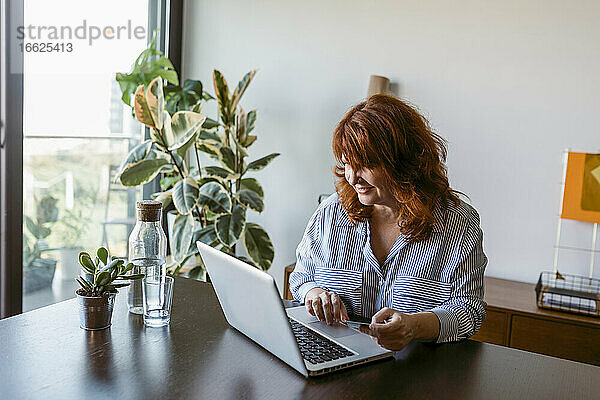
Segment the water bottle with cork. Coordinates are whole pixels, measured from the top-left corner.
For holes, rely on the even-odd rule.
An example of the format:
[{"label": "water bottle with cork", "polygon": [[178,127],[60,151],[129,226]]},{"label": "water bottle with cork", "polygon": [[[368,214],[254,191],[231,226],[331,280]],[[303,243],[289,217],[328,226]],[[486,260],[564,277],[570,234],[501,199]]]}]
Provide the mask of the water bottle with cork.
[{"label": "water bottle with cork", "polygon": [[[134,266],[131,274],[145,274],[147,278],[159,279],[166,274],[166,246],[167,240],[161,224],[162,205],[160,201],[144,200],[136,203],[137,218],[137,222],[130,235],[129,240],[129,257]],[[142,284],[142,280],[133,280],[128,288],[128,308],[131,313],[139,314],[143,314]]]}]

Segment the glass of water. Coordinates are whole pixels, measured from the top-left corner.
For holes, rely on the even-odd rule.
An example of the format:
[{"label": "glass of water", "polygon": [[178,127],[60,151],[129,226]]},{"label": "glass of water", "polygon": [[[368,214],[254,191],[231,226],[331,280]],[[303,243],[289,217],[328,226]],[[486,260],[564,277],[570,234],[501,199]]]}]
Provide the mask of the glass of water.
[{"label": "glass of water", "polygon": [[167,276],[155,276],[153,277],[147,277],[142,280],[143,314],[143,319],[146,326],[155,327],[167,326],[170,322],[171,309],[173,294],[173,277]]}]

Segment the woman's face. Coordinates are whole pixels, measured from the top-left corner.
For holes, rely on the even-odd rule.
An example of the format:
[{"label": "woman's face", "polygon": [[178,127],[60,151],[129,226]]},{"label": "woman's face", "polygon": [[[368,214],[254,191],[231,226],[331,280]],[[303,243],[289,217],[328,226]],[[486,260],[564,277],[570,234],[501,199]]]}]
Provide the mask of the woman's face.
[{"label": "woman's face", "polygon": [[364,168],[356,171],[342,158],[344,164],[345,174],[345,178],[358,194],[359,201],[364,205],[382,205],[390,207],[394,207],[397,203],[391,192],[387,188],[384,176],[380,168],[370,169]]}]

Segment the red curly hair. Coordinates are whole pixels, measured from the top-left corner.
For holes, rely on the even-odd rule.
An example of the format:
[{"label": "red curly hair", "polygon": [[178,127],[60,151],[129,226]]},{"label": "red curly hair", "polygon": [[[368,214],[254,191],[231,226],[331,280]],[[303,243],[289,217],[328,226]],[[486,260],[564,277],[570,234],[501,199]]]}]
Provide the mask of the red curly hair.
[{"label": "red curly hair", "polygon": [[436,205],[445,206],[450,201],[458,205],[458,193],[449,187],[445,164],[447,152],[444,139],[432,131],[427,120],[417,110],[406,103],[392,96],[378,94],[371,97],[352,108],[342,119],[335,129],[333,137],[333,151],[338,163],[334,168],[334,173],[338,178],[336,188],[342,205],[354,223],[370,218],[373,207],[361,204],[355,190],[345,179],[343,158],[356,171],[364,168],[369,169],[381,168],[390,191],[399,204],[398,223],[403,234],[409,236],[411,241],[427,240],[431,235],[435,220],[433,215]]}]

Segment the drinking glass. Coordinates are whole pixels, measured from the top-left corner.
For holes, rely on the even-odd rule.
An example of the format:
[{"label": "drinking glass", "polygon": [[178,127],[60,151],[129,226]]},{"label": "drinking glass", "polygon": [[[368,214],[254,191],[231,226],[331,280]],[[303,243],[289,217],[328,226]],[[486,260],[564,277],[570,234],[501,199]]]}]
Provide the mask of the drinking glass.
[{"label": "drinking glass", "polygon": [[155,276],[143,278],[142,283],[143,311],[143,318],[145,325],[152,327],[159,327],[168,325],[170,321],[171,310],[173,294],[173,277],[167,276]]}]

